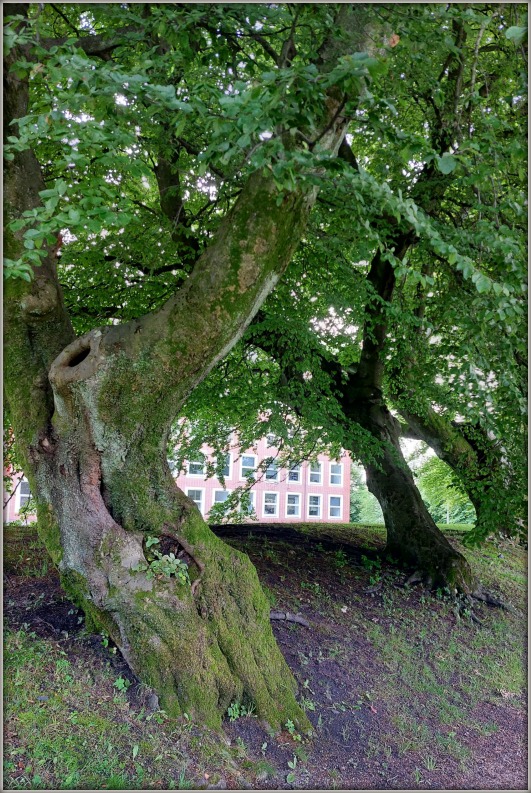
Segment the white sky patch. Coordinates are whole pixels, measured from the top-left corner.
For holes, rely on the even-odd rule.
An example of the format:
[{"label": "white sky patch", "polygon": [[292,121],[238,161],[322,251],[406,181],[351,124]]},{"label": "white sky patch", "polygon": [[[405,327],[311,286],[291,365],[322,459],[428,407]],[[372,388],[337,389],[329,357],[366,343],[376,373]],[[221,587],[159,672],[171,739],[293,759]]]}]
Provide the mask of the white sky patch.
[{"label": "white sky patch", "polygon": [[75,115],[68,110],[64,110],[63,113],[64,117],[77,123],[84,123],[95,120],[93,116],[85,113],[81,113],[77,115]]},{"label": "white sky patch", "polygon": [[129,102],[124,94],[116,94],[114,96],[115,102],[117,105],[124,106],[129,106]]},{"label": "white sky patch", "polygon": [[217,198],[218,192],[217,188],[212,178],[208,173],[203,177],[198,178],[197,183],[197,189],[204,194],[208,195],[211,200],[215,200]]}]

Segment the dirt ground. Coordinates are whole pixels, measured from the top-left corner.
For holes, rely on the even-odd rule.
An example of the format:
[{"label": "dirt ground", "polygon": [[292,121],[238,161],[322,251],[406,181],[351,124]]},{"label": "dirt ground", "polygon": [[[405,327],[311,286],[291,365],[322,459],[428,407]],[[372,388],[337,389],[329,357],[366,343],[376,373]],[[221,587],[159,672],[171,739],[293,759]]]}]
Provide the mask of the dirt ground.
[{"label": "dirt ground", "polygon": [[[289,724],[280,735],[270,735],[254,715],[224,722],[228,743],[239,751],[243,777],[237,778],[225,771],[217,786],[230,788],[279,789],[412,789],[527,790],[527,709],[524,695],[491,686],[482,676],[482,642],[491,620],[499,619],[499,612],[481,603],[475,612],[484,624],[480,626],[458,619],[449,605],[428,595],[422,588],[403,587],[404,577],[379,560],[377,547],[345,548],[304,543],[295,545],[254,536],[227,540],[250,555],[274,609],[303,615],[310,627],[283,621],[272,621],[274,633],[300,688],[300,696],[315,730],[314,737],[300,736]],[[109,654],[98,636],[78,636],[83,627],[82,616],[63,595],[54,572],[32,578],[8,572],[4,576],[4,616],[6,625],[14,631],[23,626],[41,638],[61,641],[61,648],[94,670],[109,663]],[[448,667],[446,680],[443,663],[449,647],[462,654],[465,668]],[[132,710],[142,707],[137,683],[126,692]],[[131,674],[118,653],[110,658],[115,673]],[[525,631],[525,619],[522,614],[513,625]],[[493,661],[496,665],[496,646],[492,646]],[[522,664],[526,640],[522,637]],[[453,701],[453,711],[444,703]]]}]

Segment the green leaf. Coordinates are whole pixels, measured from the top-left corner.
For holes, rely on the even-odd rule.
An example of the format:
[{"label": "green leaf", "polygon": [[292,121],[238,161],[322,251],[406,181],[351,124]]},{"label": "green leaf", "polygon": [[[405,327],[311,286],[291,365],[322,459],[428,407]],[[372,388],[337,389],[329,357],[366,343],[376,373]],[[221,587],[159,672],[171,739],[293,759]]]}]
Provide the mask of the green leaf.
[{"label": "green leaf", "polygon": [[521,44],[527,37],[527,26],[511,26],[505,33],[506,38],[512,41],[517,46]]},{"label": "green leaf", "polygon": [[59,197],[57,195],[53,197],[48,199],[44,204],[45,208],[49,214],[53,213],[57,206],[59,201]]},{"label": "green leaf", "polygon": [[454,170],[457,165],[457,160],[452,154],[444,153],[442,157],[437,157],[437,166],[439,171],[445,175],[449,174],[454,171]]}]

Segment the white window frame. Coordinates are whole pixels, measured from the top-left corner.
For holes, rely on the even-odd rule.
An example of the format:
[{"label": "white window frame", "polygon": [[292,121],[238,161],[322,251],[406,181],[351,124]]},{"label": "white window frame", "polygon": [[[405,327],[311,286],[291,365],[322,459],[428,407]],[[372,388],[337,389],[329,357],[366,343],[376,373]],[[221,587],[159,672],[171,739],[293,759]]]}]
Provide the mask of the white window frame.
[{"label": "white window frame", "polygon": [[[322,519],[322,512],[323,498],[322,494],[313,493],[309,493],[307,500],[307,513],[308,519]],[[319,498],[319,515],[310,515],[310,499],[311,497]]]},{"label": "white window frame", "polygon": [[[302,493],[298,492],[286,492],[285,511],[286,517],[291,517],[289,518],[298,517],[298,518],[302,517]],[[298,509],[298,514],[288,514],[288,506],[290,506],[288,500],[290,496],[297,496],[299,500]]]},{"label": "white window frame", "polygon": [[230,479],[232,474],[232,466],[233,462],[232,460],[232,456],[230,452],[223,453],[223,457],[228,457],[228,473],[224,475],[225,480],[226,479]]},{"label": "white window frame", "polygon": [[[187,474],[188,476],[205,478],[206,474],[206,459],[201,460],[199,459],[191,459],[187,461]],[[191,472],[190,467],[191,464],[198,464],[202,462],[202,472],[200,473]]]},{"label": "white window frame", "polygon": [[[186,487],[186,493],[187,497],[191,499],[198,508],[200,512],[204,517],[205,513],[205,488],[193,487]],[[189,495],[190,491],[199,491],[201,494],[201,506],[199,506],[195,500]]]},{"label": "white window frame", "polygon": [[[321,460],[316,463],[309,463],[308,468],[308,484],[313,485],[323,485],[323,464]],[[312,481],[311,476],[317,473],[317,471],[312,471],[312,465],[319,465],[319,482]]]},{"label": "white window frame", "polygon": [[[17,488],[15,496],[15,513],[19,514],[21,510],[28,502],[31,497],[31,491],[24,505],[21,505],[22,495],[22,484],[29,484],[28,480],[23,476],[17,484]],[[26,497],[26,494],[23,495]]]},{"label": "white window frame", "polygon": [[[279,493],[274,491],[265,491],[263,494],[262,513],[263,517],[279,517],[279,501],[280,503]],[[266,496],[275,496],[275,511],[273,514],[269,513],[266,513],[265,509],[266,505]]]},{"label": "white window frame", "polygon": [[[329,482],[330,486],[335,487],[343,487],[343,473],[344,467],[342,463],[330,462]],[[337,465],[340,469],[339,475],[340,479],[339,483],[332,482],[332,476],[337,476],[338,474],[332,472],[332,467]]]},{"label": "white window frame", "polygon": [[[328,519],[336,519],[341,520],[343,515],[343,496],[339,494],[329,494],[328,499]],[[331,502],[331,498],[339,499],[339,510],[340,514],[338,515],[332,515],[331,512],[332,507]],[[337,509],[338,507],[336,506],[333,508]]]},{"label": "white window frame", "polygon": [[[278,464],[276,459],[270,459],[264,471],[264,482],[278,482],[280,477],[281,469]],[[274,478],[268,477],[268,468],[274,464],[275,468],[276,474]]]},{"label": "white window frame", "polygon": [[[300,484],[302,481],[302,467],[300,463],[295,465],[288,468],[287,477],[287,482],[290,483]],[[290,474],[296,469],[297,475],[298,475],[297,479],[291,479]]]},{"label": "white window frame", "polygon": [[[244,458],[252,457],[254,462],[252,467],[254,468],[253,478],[255,478],[256,468],[256,455],[249,454],[245,454],[241,456],[240,467],[240,481],[247,481],[247,477],[243,473],[243,468],[244,468],[243,462]],[[249,468],[251,466],[246,466],[244,467]]]}]

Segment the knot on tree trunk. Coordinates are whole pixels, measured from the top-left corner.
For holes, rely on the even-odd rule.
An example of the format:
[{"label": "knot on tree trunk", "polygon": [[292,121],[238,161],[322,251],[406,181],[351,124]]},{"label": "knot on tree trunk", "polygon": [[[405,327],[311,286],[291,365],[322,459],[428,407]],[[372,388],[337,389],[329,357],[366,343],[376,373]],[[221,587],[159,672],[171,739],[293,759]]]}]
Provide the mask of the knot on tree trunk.
[{"label": "knot on tree trunk", "polygon": [[51,365],[49,373],[49,380],[56,391],[60,393],[72,383],[85,380],[95,374],[101,362],[100,346],[102,337],[102,330],[96,329],[78,338],[63,350]]}]

